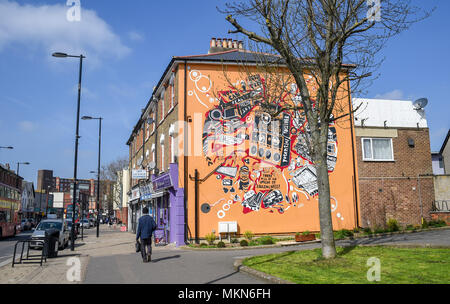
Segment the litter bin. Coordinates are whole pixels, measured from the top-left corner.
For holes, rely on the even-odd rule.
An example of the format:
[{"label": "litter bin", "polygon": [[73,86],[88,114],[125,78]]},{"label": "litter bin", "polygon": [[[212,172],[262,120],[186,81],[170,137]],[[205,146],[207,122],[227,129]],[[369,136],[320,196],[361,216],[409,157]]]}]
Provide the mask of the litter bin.
[{"label": "litter bin", "polygon": [[59,235],[60,231],[56,229],[48,229],[46,230],[45,231],[45,254],[48,258],[52,258],[57,257],[58,253],[58,249],[59,243],[58,245]]}]

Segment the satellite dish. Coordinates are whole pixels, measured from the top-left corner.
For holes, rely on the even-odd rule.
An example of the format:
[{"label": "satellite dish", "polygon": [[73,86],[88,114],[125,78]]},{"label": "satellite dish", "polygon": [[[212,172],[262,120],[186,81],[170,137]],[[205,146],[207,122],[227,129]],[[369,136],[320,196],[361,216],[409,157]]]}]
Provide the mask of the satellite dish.
[{"label": "satellite dish", "polygon": [[417,100],[413,102],[413,104],[416,110],[420,110],[424,108],[425,108],[428,103],[428,99],[426,98],[421,98]]},{"label": "satellite dish", "polygon": [[151,162],[150,162],[148,166],[150,170],[151,170],[155,169],[156,165],[157,164],[153,161]]}]

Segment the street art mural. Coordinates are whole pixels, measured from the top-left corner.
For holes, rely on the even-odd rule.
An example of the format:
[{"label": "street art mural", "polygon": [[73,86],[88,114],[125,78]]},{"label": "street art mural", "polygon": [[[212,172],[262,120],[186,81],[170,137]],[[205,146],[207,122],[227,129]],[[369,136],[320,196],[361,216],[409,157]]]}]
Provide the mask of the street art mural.
[{"label": "street art mural", "polygon": [[[191,84],[187,93],[191,101],[202,114],[202,162],[194,168],[208,167],[202,173],[213,172],[210,179],[201,187],[200,215],[205,226],[214,228],[219,221],[238,220],[239,225],[255,232],[274,231],[274,227],[291,232],[299,225],[312,231],[319,229],[317,204],[318,190],[316,171],[305,140],[309,134],[308,120],[300,111],[282,111],[274,118],[263,104],[267,88],[264,78],[257,74],[245,77],[240,77],[231,85],[225,81],[214,81],[202,71],[192,68],[188,71]],[[333,220],[340,228],[353,226],[353,210],[352,176],[350,168],[351,160],[349,142],[349,129],[340,129],[336,124],[330,124],[328,138],[328,168],[331,184],[339,159],[344,167],[336,178],[338,187],[332,186],[331,208],[333,213]],[[280,103],[292,103],[299,106],[301,99],[295,84],[288,84],[286,90],[281,96]],[[345,139],[345,154],[341,155],[341,137]],[[340,199],[345,199],[346,204],[339,204]],[[208,234],[211,228],[203,231]],[[347,181],[345,186],[339,185]]]},{"label": "street art mural", "polygon": [[[273,119],[271,115],[263,110],[260,105],[265,98],[264,79],[258,75],[254,75],[241,82],[241,89],[231,88],[218,94],[219,105],[206,112],[203,133],[203,151],[208,160],[210,166],[221,164],[215,171],[217,180],[223,187],[224,196],[229,193],[234,195],[228,205],[239,203],[243,208],[243,213],[266,211],[271,212],[285,213],[292,207],[297,207],[299,196],[304,196],[309,199],[318,195],[316,172],[306,146],[305,138],[308,134],[308,123],[298,110],[294,114],[287,112],[281,114],[279,118]],[[331,125],[329,129],[328,156],[329,172],[333,172],[337,157],[337,144],[336,129]],[[298,99],[297,91],[286,92],[285,98]],[[216,212],[219,218],[224,217],[224,210]]]}]

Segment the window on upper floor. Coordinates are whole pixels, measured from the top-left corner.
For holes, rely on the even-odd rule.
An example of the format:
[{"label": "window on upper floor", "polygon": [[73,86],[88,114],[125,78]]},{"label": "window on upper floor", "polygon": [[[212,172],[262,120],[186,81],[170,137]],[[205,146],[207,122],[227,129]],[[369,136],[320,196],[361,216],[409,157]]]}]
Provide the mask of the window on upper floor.
[{"label": "window on upper floor", "polygon": [[163,121],[165,117],[165,88],[163,88],[161,93],[159,102],[160,104],[160,121]]},{"label": "window on upper floor", "polygon": [[170,89],[170,108],[171,110],[174,106],[174,104],[175,92],[174,87],[175,73],[172,73],[169,81]]},{"label": "window on upper floor", "polygon": [[362,138],[362,155],[364,161],[393,161],[394,159],[392,140],[391,138]]}]

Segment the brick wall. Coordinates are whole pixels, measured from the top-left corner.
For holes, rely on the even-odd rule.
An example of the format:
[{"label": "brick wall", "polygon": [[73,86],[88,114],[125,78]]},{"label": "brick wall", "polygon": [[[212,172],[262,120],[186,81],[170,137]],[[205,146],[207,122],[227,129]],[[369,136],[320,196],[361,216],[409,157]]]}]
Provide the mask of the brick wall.
[{"label": "brick wall", "polygon": [[443,220],[448,224],[446,225],[450,225],[450,212],[432,212],[431,215],[431,219],[434,220]]},{"label": "brick wall", "polygon": [[[397,129],[397,137],[392,138],[394,161],[384,162],[362,161],[361,137],[357,137],[356,144],[359,176],[360,200],[361,226],[368,227],[384,226],[387,220],[393,218],[403,225],[411,224],[416,225],[421,224],[421,216],[428,220],[432,219],[430,213],[434,199],[434,185],[432,176],[418,176],[432,173],[432,168],[429,135],[429,129]],[[415,147],[408,146],[408,139],[414,139]]]}]

